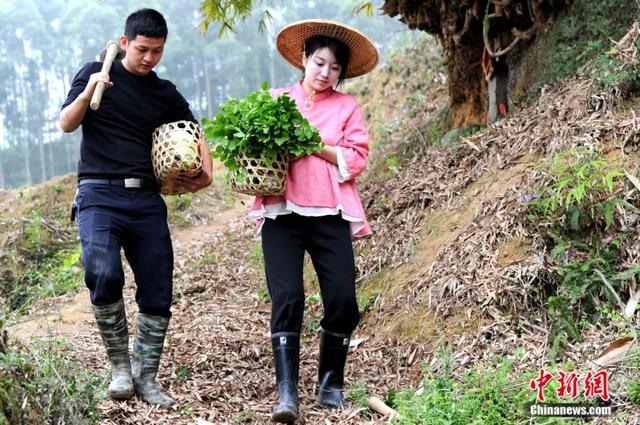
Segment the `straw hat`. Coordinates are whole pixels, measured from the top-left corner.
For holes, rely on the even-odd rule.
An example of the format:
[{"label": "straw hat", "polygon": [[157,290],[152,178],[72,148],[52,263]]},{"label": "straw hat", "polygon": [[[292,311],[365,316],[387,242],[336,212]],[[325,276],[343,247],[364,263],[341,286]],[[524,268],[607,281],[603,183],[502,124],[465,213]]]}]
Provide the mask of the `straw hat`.
[{"label": "straw hat", "polygon": [[373,69],[378,61],[378,53],[373,42],[366,36],[355,28],[331,20],[315,19],[296,21],[284,27],[278,34],[276,38],[276,46],[281,55],[291,64],[297,68],[303,70],[302,57],[305,41],[312,37],[320,35],[331,37],[343,42],[350,49],[349,63],[344,78],[351,78],[365,74]]}]

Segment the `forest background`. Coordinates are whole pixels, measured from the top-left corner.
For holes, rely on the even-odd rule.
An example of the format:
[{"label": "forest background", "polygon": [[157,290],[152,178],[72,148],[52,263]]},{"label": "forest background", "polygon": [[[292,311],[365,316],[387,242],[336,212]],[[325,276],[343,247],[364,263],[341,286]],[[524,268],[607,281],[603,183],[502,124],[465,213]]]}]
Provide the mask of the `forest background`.
[{"label": "forest background", "polygon": [[[65,98],[74,75],[83,64],[96,59],[108,40],[119,40],[128,14],[141,7],[156,8],[164,13],[168,23],[169,33],[163,58],[156,70],[160,77],[171,80],[185,96],[197,118],[215,116],[218,106],[230,97],[241,97],[256,89],[266,80],[270,86],[282,86],[294,81],[300,74],[284,61],[275,49],[274,41],[277,31],[288,23],[298,20],[319,17],[334,19],[357,27],[374,40],[382,54],[412,42],[419,34],[388,16],[369,17],[352,13],[356,3],[333,0],[271,2],[268,6],[269,19],[265,19],[265,11],[257,7],[252,16],[219,39],[219,24],[214,24],[204,34],[201,29],[202,18],[199,12],[200,0],[173,2],[165,0],[26,0],[22,1],[0,0],[0,137],[0,190],[47,181],[53,177],[75,171],[80,142],[80,133],[63,134],[58,126],[59,108]],[[260,21],[267,25],[259,32]]]}]

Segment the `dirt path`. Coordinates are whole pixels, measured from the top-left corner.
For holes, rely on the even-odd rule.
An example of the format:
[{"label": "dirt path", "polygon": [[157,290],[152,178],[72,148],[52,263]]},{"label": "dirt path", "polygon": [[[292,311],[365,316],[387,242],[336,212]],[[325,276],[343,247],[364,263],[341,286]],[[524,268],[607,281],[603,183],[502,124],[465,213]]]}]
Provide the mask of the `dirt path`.
[{"label": "dirt path", "polygon": [[[177,401],[176,406],[164,411],[152,408],[136,399],[120,403],[106,399],[98,406],[105,416],[99,424],[202,424],[269,423],[270,413],[276,399],[268,325],[270,306],[261,296],[262,274],[261,265],[252,253],[259,240],[252,224],[246,219],[247,203],[236,202],[232,207],[221,212],[207,224],[173,232],[175,257],[174,302],[173,312],[158,380]],[[68,353],[80,363],[104,376],[108,375],[105,352],[95,327],[87,289],[82,289],[77,293],[57,300],[53,306],[45,311],[27,317],[10,328],[10,333],[24,341],[30,338],[65,337],[73,349]],[[374,423],[361,416],[361,409],[354,408],[336,413],[314,407],[314,388],[317,363],[317,330],[310,328],[305,331],[301,360],[300,398],[302,406],[300,424],[347,424]],[[385,367],[390,350],[383,346],[355,349],[346,374],[355,377],[366,376],[371,381],[382,380],[384,374],[371,378],[363,370],[366,364]],[[126,272],[125,298],[130,331],[135,329],[134,285],[128,268]],[[307,316],[318,314],[308,310]],[[393,380],[399,379],[394,370]]]},{"label": "dirt path", "polygon": [[[61,297],[55,301],[53,305],[39,312],[31,313],[7,328],[10,335],[25,342],[34,337],[38,338],[51,337],[66,337],[72,342],[82,335],[93,332],[95,324],[90,302],[88,289],[82,286],[76,293]],[[246,207],[239,202],[235,202],[230,208],[224,210],[215,216],[208,224],[180,229],[171,232],[176,256],[179,259],[181,249],[186,249],[190,243],[210,232],[224,229],[231,220],[246,215]],[[125,271],[126,290],[131,291],[134,287],[132,271],[124,261]]]}]

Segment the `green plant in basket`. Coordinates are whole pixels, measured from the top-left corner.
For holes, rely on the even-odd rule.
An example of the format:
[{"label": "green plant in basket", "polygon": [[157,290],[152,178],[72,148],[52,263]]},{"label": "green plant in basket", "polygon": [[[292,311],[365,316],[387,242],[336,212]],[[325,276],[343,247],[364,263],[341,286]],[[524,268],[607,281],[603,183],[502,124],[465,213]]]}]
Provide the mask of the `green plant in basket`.
[{"label": "green plant in basket", "polygon": [[[228,169],[227,176],[236,181],[256,181],[264,175],[268,175],[273,164],[285,162],[285,168],[289,159],[318,152],[322,149],[321,139],[318,131],[308,123],[296,108],[296,103],[285,93],[273,99],[267,88],[267,83],[262,83],[261,89],[253,92],[243,99],[232,98],[219,107],[219,113],[212,119],[202,119],[206,139],[211,147],[211,156],[220,160]],[[275,172],[282,174],[282,167]]]}]

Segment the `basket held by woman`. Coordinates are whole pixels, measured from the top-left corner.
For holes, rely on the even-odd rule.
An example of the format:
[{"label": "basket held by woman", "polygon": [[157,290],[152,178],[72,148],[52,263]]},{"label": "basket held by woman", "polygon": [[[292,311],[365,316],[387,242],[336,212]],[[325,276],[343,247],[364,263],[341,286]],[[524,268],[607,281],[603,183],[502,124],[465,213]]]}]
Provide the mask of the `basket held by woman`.
[{"label": "basket held by woman", "polygon": [[286,186],[286,180],[289,163],[288,155],[284,153],[279,153],[275,161],[268,161],[264,155],[260,155],[255,157],[242,156],[235,159],[240,168],[234,172],[230,174],[230,186],[234,191],[250,195],[261,196],[280,196],[285,192]]},{"label": "basket held by woman", "polygon": [[224,104],[220,105],[218,114],[212,119],[202,119],[205,135],[212,146],[211,155],[221,161],[227,168],[227,177],[232,189],[241,193],[259,196],[279,196],[285,193],[290,159],[319,152],[322,148],[320,135],[298,111],[295,102],[285,93],[273,98],[265,82],[260,88],[241,99],[231,98]]}]

